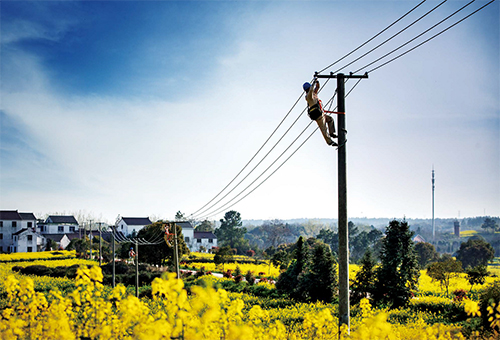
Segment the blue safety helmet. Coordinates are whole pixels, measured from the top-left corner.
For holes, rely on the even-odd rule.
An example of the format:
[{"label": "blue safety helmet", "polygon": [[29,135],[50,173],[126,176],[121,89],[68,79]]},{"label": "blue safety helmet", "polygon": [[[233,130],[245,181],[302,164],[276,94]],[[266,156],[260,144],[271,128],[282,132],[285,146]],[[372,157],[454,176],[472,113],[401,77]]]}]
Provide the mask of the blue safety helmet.
[{"label": "blue safety helmet", "polygon": [[307,92],[311,86],[312,85],[308,82],[307,82],[303,84],[303,88],[305,92],[306,91]]}]

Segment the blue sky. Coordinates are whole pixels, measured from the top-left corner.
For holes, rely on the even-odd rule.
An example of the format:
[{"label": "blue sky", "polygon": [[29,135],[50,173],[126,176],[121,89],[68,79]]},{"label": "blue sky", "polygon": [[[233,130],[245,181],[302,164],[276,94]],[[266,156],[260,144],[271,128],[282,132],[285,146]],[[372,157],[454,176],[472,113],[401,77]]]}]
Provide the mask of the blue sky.
[{"label": "blue sky", "polygon": [[[414,1],[277,1],[184,1],[87,1],[1,1],[1,7],[0,208],[43,213],[90,211],[111,223],[117,215],[172,218],[178,210],[190,215],[214,197],[248,162],[300,96],[302,83],[311,79],[313,73],[345,55],[418,4]],[[436,217],[500,215],[499,5],[497,1],[444,34],[398,60],[370,74],[347,99],[348,157],[348,214],[353,217],[431,217],[431,168],[436,169]],[[336,151],[326,146],[318,131],[274,176],[232,209],[240,211],[244,219],[337,217]],[[449,1],[389,43],[343,71],[347,73],[360,68],[443,19],[467,2]],[[439,3],[429,0],[391,30],[328,71],[333,71],[374,47]],[[279,145],[241,187],[245,187],[273,161],[310,122],[304,114]],[[302,99],[263,152],[268,150],[306,106]],[[320,96],[326,103],[335,89],[332,81]],[[487,2],[478,0],[460,14],[459,19]],[[458,19],[449,19],[439,31]],[[208,217],[217,220],[223,212]]]}]

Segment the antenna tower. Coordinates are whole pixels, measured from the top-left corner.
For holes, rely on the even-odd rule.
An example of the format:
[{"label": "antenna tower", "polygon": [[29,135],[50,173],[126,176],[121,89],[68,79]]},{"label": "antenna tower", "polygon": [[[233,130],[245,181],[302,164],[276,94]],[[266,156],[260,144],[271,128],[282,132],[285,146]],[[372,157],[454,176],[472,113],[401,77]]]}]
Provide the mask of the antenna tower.
[{"label": "antenna tower", "polygon": [[435,241],[435,229],[434,212],[434,197],[435,185],[434,168],[432,168],[432,225],[433,241]]}]

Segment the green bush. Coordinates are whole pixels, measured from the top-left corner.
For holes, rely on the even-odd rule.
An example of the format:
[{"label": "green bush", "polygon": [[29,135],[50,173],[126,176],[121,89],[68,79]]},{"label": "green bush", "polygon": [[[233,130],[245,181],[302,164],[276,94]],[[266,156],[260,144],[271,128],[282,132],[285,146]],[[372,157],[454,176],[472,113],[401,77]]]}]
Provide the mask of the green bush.
[{"label": "green bush", "polygon": [[497,280],[492,283],[486,287],[480,295],[480,310],[484,326],[487,330],[491,329],[490,324],[488,320],[488,314],[487,307],[494,303],[500,303],[500,281]]}]

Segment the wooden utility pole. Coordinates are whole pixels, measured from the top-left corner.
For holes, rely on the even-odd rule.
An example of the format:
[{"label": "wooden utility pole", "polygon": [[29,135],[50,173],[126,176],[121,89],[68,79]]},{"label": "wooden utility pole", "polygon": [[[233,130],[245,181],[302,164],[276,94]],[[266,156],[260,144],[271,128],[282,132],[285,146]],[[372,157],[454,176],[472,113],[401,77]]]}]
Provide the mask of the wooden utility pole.
[{"label": "wooden utility pole", "polygon": [[348,232],[347,205],[347,179],[346,138],[345,103],[345,80],[351,78],[368,78],[368,74],[360,75],[345,75],[341,73],[335,75],[331,72],[330,75],[320,75],[316,73],[315,78],[337,78],[338,122],[338,217],[339,255],[339,327],[346,324],[349,332],[350,328],[350,313],[349,290],[349,255]]},{"label": "wooden utility pole", "polygon": [[99,266],[102,266],[102,235],[101,222],[98,222],[99,226]]},{"label": "wooden utility pole", "polygon": [[177,226],[174,222],[173,224],[174,232],[174,253],[175,267],[176,271],[177,279],[180,279],[179,259],[178,256],[178,247],[177,230]]},{"label": "wooden utility pole", "polygon": [[136,248],[135,252],[135,256],[136,274],[136,296],[138,299],[139,295],[139,268],[138,249],[138,242],[136,239],[135,244],[135,248]]},{"label": "wooden utility pole", "polygon": [[112,252],[113,256],[112,273],[112,287],[115,288],[115,279],[116,281],[115,272],[115,233],[116,231],[114,227],[112,227],[112,236],[111,234],[112,240]]}]

